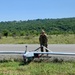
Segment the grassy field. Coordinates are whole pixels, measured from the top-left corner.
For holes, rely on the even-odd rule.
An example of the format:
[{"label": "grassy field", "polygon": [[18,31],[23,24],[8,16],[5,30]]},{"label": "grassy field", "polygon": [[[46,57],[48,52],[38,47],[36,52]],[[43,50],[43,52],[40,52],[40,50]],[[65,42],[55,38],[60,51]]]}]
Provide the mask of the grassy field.
[{"label": "grassy field", "polygon": [[[0,44],[38,44],[39,42],[39,36],[24,36],[20,37],[22,36],[18,37],[17,36],[15,37],[9,37],[5,38],[7,37],[2,37],[0,40]],[[75,35],[73,34],[67,34],[65,35],[48,35],[48,43],[51,44],[75,44]]]},{"label": "grassy field", "polygon": [[57,62],[48,62],[44,61],[46,62],[31,62],[30,64],[26,65],[22,65],[22,63],[20,62],[8,62],[0,63],[0,75],[75,75],[75,62],[61,62],[63,63]]}]

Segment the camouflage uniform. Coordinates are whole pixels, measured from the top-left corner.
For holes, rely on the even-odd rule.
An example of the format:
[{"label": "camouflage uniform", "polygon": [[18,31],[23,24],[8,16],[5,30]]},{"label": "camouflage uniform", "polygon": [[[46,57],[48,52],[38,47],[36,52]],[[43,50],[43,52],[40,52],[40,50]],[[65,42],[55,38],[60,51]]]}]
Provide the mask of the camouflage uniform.
[{"label": "camouflage uniform", "polygon": [[[43,52],[44,51],[42,45],[46,47],[47,49],[48,43],[47,45],[48,40],[47,35],[46,36],[45,32],[42,32],[40,35],[39,40],[41,48],[41,52]],[[48,52],[48,50],[45,51]]]}]

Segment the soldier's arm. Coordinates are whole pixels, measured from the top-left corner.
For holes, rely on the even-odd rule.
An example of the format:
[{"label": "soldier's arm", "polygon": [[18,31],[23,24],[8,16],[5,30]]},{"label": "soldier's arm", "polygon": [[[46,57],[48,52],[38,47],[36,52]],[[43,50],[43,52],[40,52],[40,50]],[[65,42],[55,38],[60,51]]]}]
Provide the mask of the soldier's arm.
[{"label": "soldier's arm", "polygon": [[46,41],[47,43],[48,41],[48,37],[45,33]]}]

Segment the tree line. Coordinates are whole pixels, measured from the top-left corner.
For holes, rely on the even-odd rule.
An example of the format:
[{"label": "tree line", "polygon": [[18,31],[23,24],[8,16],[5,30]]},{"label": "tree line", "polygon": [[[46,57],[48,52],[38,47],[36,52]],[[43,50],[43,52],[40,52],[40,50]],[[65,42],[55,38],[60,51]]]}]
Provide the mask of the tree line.
[{"label": "tree line", "polygon": [[55,19],[38,19],[34,20],[20,21],[22,20],[18,21],[12,21],[0,22],[0,35],[3,35],[7,37],[8,36],[13,36],[17,35],[17,36],[32,35],[38,35],[43,28],[47,33],[47,34],[51,35],[49,34],[63,34],[67,33],[71,34],[75,34],[75,17],[71,18],[67,18]]}]

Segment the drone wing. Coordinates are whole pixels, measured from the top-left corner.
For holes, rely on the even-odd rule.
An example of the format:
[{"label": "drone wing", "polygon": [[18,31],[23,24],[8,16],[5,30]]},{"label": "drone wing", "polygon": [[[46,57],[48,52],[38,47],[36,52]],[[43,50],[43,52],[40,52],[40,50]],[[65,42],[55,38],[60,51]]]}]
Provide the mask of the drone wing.
[{"label": "drone wing", "polygon": [[45,54],[56,55],[68,55],[75,56],[75,53],[71,53],[65,52],[34,52],[34,54]]},{"label": "drone wing", "polygon": [[0,51],[0,54],[24,54],[24,51]]}]

